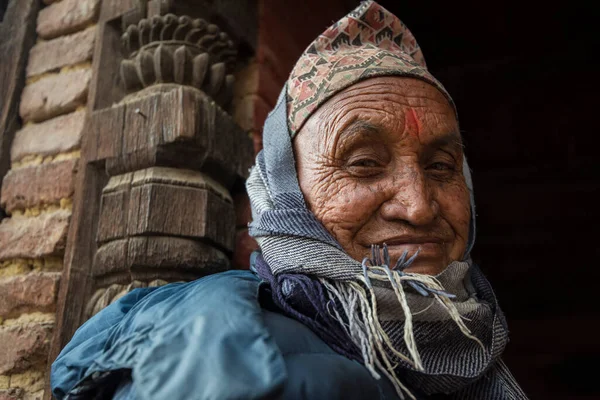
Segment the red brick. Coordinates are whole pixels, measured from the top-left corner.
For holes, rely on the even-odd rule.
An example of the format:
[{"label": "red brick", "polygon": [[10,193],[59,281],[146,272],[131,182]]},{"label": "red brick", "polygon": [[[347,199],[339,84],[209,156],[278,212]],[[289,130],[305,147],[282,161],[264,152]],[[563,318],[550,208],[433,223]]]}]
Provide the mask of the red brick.
[{"label": "red brick", "polygon": [[52,332],[53,324],[45,323],[28,323],[30,324],[11,326],[0,326],[0,374],[11,374],[21,372],[37,364],[44,363],[46,359]]},{"label": "red brick", "polygon": [[256,96],[254,107],[254,130],[262,131],[264,123],[268,114],[273,108],[260,96]]},{"label": "red brick", "polygon": [[236,78],[234,88],[234,98],[241,98],[250,95],[258,93],[259,75],[259,66],[256,61],[252,60],[248,65],[243,68],[240,72],[236,74]]},{"label": "red brick", "polygon": [[57,70],[63,67],[91,60],[93,52],[96,27],[91,27],[79,32],[71,35],[60,37],[49,41],[37,43],[30,51],[27,69],[27,76],[29,77],[41,74],[47,72]]},{"label": "red brick", "polygon": [[97,17],[99,8],[100,0],[62,0],[62,1],[54,3],[41,10],[38,16],[37,25],[37,32],[40,37],[47,40],[77,31],[92,23]]},{"label": "red brick", "polygon": [[258,130],[262,131],[265,119],[272,108],[263,98],[257,95],[248,95],[238,101],[234,113],[234,118],[243,130],[247,131]]},{"label": "red brick", "polygon": [[11,149],[11,159],[13,162],[21,159],[27,155],[35,154],[44,156],[53,155],[63,152],[67,152],[79,147],[86,114],[84,110],[71,113],[54,118],[38,124],[29,124],[16,133]]},{"label": "red brick", "polygon": [[59,210],[54,212],[44,213],[36,217],[19,217],[5,218],[0,224],[0,261],[15,258],[40,258],[45,256],[61,254],[64,250],[70,216],[71,212],[68,210]]},{"label": "red brick", "polygon": [[238,269],[249,269],[249,263],[250,255],[254,250],[258,249],[258,245],[254,239],[248,235],[248,229],[242,229],[237,232],[236,237],[236,244],[232,261],[233,268]]},{"label": "red brick", "polygon": [[62,73],[50,75],[26,86],[23,90],[20,107],[20,115],[26,121],[32,121],[36,122],[44,120],[73,111],[79,106],[85,104],[92,72],[90,68],[78,69]]},{"label": "red brick", "polygon": [[258,131],[251,131],[254,149],[255,154],[258,154],[263,147],[262,134],[262,130]]},{"label": "red brick", "polygon": [[254,128],[254,102],[255,95],[248,95],[235,101],[235,105],[233,113],[233,117],[235,121],[244,131],[248,132]]},{"label": "red brick", "polygon": [[10,388],[12,389],[8,389],[0,390],[0,400],[22,400],[24,397],[24,390],[20,388]]},{"label": "red brick", "polygon": [[262,66],[261,64],[258,86],[257,94],[263,98],[272,108],[276,103],[279,95],[282,89],[286,79],[277,78],[275,74],[270,65],[264,64]]},{"label": "red brick", "polygon": [[33,272],[29,274],[0,279],[0,317],[5,319],[10,318],[15,318],[24,313],[37,311],[42,312],[53,312],[55,308],[55,303],[61,273],[46,272],[42,273],[37,272]]},{"label": "red brick", "polygon": [[44,204],[57,204],[63,198],[68,198],[72,196],[74,191],[74,178],[79,159],[70,159],[64,161],[47,163],[35,166],[21,168],[10,170],[4,178],[2,186],[0,203],[7,211],[11,212],[16,209],[25,209]]}]

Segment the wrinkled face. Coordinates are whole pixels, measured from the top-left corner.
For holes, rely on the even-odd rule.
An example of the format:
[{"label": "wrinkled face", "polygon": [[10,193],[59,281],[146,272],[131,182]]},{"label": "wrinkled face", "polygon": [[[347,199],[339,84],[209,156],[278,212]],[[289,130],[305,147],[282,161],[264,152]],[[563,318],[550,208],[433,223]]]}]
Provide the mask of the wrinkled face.
[{"label": "wrinkled face", "polygon": [[393,77],[377,77],[360,82],[339,93],[318,109],[307,121],[293,141],[300,186],[310,209],[350,256],[358,261],[370,255],[370,244],[388,244],[393,264],[406,249],[411,256],[420,248],[419,256],[407,271],[433,275],[440,272],[452,261],[461,260],[467,244],[470,215],[469,194],[462,171],[463,156],[461,140],[454,112],[448,101],[435,87],[417,79]]}]

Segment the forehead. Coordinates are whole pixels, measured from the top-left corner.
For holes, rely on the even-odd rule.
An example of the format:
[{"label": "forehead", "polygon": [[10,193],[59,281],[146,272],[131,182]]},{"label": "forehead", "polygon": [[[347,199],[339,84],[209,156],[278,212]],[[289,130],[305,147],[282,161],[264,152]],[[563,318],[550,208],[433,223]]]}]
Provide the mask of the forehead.
[{"label": "forehead", "polygon": [[423,81],[414,78],[394,77],[377,77],[360,82],[335,95],[309,118],[298,136],[307,131],[324,145],[335,143],[347,129],[368,124],[399,139],[411,132],[417,132],[422,140],[452,133],[459,137],[456,117],[454,108],[446,97],[435,87]]}]

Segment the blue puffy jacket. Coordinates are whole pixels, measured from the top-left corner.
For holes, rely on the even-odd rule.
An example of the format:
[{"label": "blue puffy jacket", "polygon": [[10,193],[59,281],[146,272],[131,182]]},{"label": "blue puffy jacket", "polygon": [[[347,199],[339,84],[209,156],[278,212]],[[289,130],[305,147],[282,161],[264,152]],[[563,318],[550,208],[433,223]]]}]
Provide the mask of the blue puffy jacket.
[{"label": "blue puffy jacket", "polygon": [[363,365],[334,352],[309,329],[297,321],[261,307],[259,297],[261,281],[250,271],[229,271],[186,283],[174,283],[158,288],[136,289],[99,313],[82,326],[52,365],[51,381],[53,394],[59,399],[68,398],[164,399],[168,400],[195,399],[398,399],[388,380],[374,380]]}]

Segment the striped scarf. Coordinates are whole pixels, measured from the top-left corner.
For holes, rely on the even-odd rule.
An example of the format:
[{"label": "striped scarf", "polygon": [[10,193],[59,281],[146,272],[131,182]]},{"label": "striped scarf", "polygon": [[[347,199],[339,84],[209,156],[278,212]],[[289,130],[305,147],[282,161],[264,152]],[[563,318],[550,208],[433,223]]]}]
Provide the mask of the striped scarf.
[{"label": "striped scarf", "polygon": [[[441,393],[457,399],[527,399],[500,358],[508,340],[507,326],[491,287],[479,269],[470,260],[469,253],[475,238],[473,199],[471,195],[472,215],[469,243],[464,261],[451,263],[441,274],[434,277],[402,271],[413,261],[404,257],[392,266],[385,250],[374,247],[371,257],[361,263],[351,259],[307,207],[298,183],[286,110],[285,87],[276,106],[267,119],[263,133],[264,149],[259,153],[247,183],[253,217],[249,232],[259,243],[261,254],[255,265],[259,276],[270,284],[274,302],[288,315],[307,325],[336,352],[361,362],[377,380],[384,376],[394,385],[399,398],[422,398]],[[472,194],[471,178],[465,160],[465,179]]]}]

